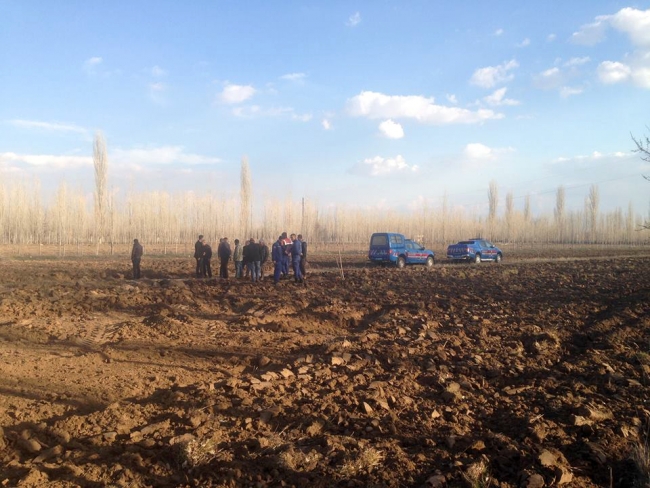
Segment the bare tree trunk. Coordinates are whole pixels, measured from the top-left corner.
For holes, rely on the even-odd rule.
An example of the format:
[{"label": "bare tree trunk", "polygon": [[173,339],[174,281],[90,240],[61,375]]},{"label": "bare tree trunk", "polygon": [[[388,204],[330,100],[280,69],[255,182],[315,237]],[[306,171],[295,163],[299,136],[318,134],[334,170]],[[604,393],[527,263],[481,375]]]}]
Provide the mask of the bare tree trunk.
[{"label": "bare tree trunk", "polygon": [[99,255],[99,246],[103,237],[107,195],[106,195],[108,160],[106,144],[102,134],[99,130],[95,136],[93,150],[93,159],[95,174],[95,226],[96,254]]},{"label": "bare tree trunk", "polygon": [[241,185],[240,200],[240,231],[245,239],[249,238],[252,231],[251,213],[252,209],[251,200],[251,180],[248,159],[245,155],[241,162],[241,170],[240,181]]}]

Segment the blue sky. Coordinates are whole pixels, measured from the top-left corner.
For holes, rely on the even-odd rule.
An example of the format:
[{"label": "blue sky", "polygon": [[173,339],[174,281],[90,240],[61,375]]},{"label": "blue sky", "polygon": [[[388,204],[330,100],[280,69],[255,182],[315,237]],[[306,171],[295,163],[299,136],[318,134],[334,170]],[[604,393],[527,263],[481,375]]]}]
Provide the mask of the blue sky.
[{"label": "blue sky", "polygon": [[306,2],[226,1],[0,1],[0,177],[4,180],[38,178],[46,191],[62,182],[92,193],[92,139],[98,129],[108,140],[110,184],[119,192],[159,190],[238,195],[240,159],[248,155],[256,197],[309,198],[324,206],[340,204],[369,208],[439,206],[445,193],[451,205],[478,213],[485,211],[489,180],[497,181],[501,197],[512,191],[518,209],[529,194],[536,214],[552,212],[557,187],[564,184],[568,209],[582,209],[590,184],[599,184],[602,210],[626,209],[631,201],[637,213],[648,214],[650,186],[640,175],[650,173],[650,166],[634,154],[630,133],[641,136],[650,132],[650,2],[588,1],[317,1]]}]

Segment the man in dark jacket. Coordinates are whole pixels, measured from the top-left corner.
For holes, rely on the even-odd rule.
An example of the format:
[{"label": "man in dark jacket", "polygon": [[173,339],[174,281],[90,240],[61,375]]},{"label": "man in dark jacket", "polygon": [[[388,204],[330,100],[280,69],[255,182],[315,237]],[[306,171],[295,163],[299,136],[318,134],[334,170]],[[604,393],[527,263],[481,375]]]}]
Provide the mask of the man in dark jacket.
[{"label": "man in dark jacket", "polygon": [[297,236],[298,239],[301,243],[302,247],[302,251],[300,263],[300,269],[303,280],[306,276],[307,251],[307,243],[303,238],[302,233]]},{"label": "man in dark jacket", "polygon": [[203,267],[201,262],[203,242],[204,236],[200,234],[196,243],[195,244],[195,248],[194,257],[196,260],[196,277],[198,278],[201,276]]},{"label": "man in dark jacket", "polygon": [[252,282],[257,282],[260,278],[261,257],[259,244],[257,244],[253,238],[250,238],[248,245],[244,247],[244,259],[247,263],[250,271],[251,277]]},{"label": "man in dark jacket", "polygon": [[224,237],[218,249],[218,253],[220,260],[220,277],[228,280],[228,263],[230,259],[231,255],[231,250],[229,242],[227,237]]},{"label": "man in dark jacket", "polygon": [[202,262],[202,275],[205,277],[212,278],[211,263],[212,249],[209,243],[204,243],[203,247]]},{"label": "man in dark jacket", "polygon": [[134,239],[134,241],[131,255],[131,259],[133,267],[133,279],[140,279],[141,275],[140,264],[143,253],[143,246],[139,243],[138,239]]},{"label": "man in dark jacket", "polygon": [[268,246],[263,239],[260,239],[259,243],[260,249],[260,255],[261,259],[260,268],[260,279],[262,279],[264,275],[264,268],[265,264],[268,260],[269,256],[269,250]]}]

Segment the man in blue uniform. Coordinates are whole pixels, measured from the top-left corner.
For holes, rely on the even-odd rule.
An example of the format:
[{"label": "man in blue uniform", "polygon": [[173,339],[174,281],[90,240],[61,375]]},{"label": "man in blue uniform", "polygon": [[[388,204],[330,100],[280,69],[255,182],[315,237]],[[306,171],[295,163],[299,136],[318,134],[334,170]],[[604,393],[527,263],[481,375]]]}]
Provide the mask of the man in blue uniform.
[{"label": "man in blue uniform", "polygon": [[283,250],[282,237],[283,236],[279,236],[278,240],[272,245],[271,255],[272,261],[274,264],[274,283],[276,286],[279,282],[283,271],[283,265],[285,254]]},{"label": "man in blue uniform", "polygon": [[295,283],[302,283],[303,281],[300,266],[302,255],[302,245],[301,241],[297,238],[295,234],[291,234],[292,245],[291,248],[292,265],[294,273]]},{"label": "man in blue uniform", "polygon": [[281,236],[281,242],[284,255],[282,262],[282,274],[284,278],[288,277],[291,257],[292,245],[292,240],[287,236],[287,232],[283,232]]}]

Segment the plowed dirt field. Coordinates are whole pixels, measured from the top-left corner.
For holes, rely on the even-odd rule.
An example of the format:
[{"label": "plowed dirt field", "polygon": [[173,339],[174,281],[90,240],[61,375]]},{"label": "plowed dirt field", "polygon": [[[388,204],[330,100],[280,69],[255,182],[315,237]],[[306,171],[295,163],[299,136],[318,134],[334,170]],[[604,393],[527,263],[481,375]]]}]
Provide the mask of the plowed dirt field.
[{"label": "plowed dirt field", "polygon": [[315,254],[306,284],[236,281],[194,279],[192,258],[144,257],[142,280],[131,281],[128,258],[0,259],[0,485],[8,487],[277,487],[452,487],[523,486],[628,487],[644,481],[632,457],[647,440],[650,411],[650,250],[507,256],[502,264],[436,264],[433,268],[411,267],[403,270],[368,267],[362,255],[346,256],[342,277],[332,256]]}]

